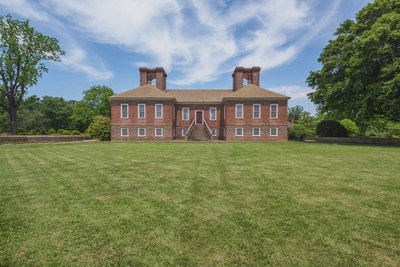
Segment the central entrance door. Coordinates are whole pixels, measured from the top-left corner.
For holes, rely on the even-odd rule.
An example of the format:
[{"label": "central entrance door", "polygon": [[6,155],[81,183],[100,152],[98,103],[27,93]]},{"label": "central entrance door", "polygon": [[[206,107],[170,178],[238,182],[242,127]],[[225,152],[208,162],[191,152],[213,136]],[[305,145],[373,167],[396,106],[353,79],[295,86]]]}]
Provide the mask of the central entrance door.
[{"label": "central entrance door", "polygon": [[196,113],[196,119],[195,123],[198,124],[202,124],[203,122],[203,111],[201,111],[197,110]]}]

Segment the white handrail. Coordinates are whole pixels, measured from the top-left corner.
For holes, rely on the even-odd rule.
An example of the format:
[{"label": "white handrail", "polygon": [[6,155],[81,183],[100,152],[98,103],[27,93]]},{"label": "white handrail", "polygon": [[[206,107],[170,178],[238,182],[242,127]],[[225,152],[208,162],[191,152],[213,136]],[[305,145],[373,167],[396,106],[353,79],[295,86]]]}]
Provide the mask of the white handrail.
[{"label": "white handrail", "polygon": [[213,135],[211,130],[208,124],[204,118],[203,122],[204,120],[204,123],[206,126],[207,131],[211,138],[212,139],[213,139]]},{"label": "white handrail", "polygon": [[194,127],[195,121],[195,120],[194,118],[188,129],[185,135],[185,140],[189,139],[188,138],[188,137],[192,131]]}]

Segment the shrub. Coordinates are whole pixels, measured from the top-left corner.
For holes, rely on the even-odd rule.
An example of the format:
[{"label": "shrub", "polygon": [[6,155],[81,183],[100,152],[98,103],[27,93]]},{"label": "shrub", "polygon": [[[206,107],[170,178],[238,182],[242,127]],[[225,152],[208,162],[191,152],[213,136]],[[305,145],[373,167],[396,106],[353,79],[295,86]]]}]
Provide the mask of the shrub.
[{"label": "shrub", "polygon": [[71,135],[71,132],[67,130],[64,130],[63,133],[63,135]]},{"label": "shrub", "polygon": [[39,135],[47,135],[48,134],[46,129],[42,129],[39,131]]},{"label": "shrub", "polygon": [[110,125],[111,123],[110,118],[103,116],[99,116],[95,117],[93,121],[89,126],[88,130],[87,131],[90,137],[93,138],[93,137],[98,138],[102,141],[106,140],[110,140],[111,136],[111,129]]},{"label": "shrub", "polygon": [[319,136],[324,137],[346,137],[348,136],[346,128],[338,122],[333,120],[324,120],[317,124],[316,134]]},{"label": "shrub", "polygon": [[80,132],[78,130],[74,130],[73,132],[72,130],[72,135],[80,135]]},{"label": "shrub", "polygon": [[49,129],[49,131],[47,132],[49,135],[53,135],[57,132],[53,129]]},{"label": "shrub", "polygon": [[304,125],[298,124],[296,124],[292,126],[289,133],[289,139],[299,140],[303,140],[306,134],[306,129]]},{"label": "shrub", "polygon": [[349,119],[344,119],[340,121],[340,124],[344,126],[346,128],[348,135],[349,136],[353,136],[353,137],[358,135],[359,133],[359,129],[354,121],[353,121]]},{"label": "shrub", "polygon": [[38,132],[34,129],[33,129],[28,133],[31,135],[38,135]]},{"label": "shrub", "polygon": [[23,128],[18,128],[17,131],[18,134],[21,135],[26,134],[26,130]]},{"label": "shrub", "polygon": [[57,132],[57,134],[61,134],[61,136],[64,132],[64,130],[63,129],[59,129]]}]

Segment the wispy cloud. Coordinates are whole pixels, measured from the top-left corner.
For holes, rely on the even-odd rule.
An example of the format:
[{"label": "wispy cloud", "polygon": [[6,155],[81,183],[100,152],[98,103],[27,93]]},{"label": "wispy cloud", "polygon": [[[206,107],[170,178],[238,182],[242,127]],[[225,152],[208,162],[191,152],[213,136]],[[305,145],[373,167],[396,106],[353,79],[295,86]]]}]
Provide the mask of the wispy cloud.
[{"label": "wispy cloud", "polygon": [[268,88],[268,89],[281,94],[289,96],[294,100],[307,99],[307,94],[311,92],[312,90],[311,88],[304,86],[300,86],[294,85],[296,86],[283,86],[271,88]]},{"label": "wispy cloud", "polygon": [[[67,31],[82,33],[88,40],[99,43],[115,45],[139,55],[145,55],[148,59],[145,63],[141,56],[136,63],[165,67],[167,71],[174,70],[176,79],[168,81],[179,85],[217,80],[220,74],[231,71],[235,65],[251,66],[258,65],[265,69],[270,69],[292,60],[329,22],[342,0],[334,0],[327,10],[317,10],[318,1],[310,0],[251,0],[247,1],[201,0],[162,0],[142,1],[116,0],[112,1],[82,0],[61,1],[57,0],[43,0],[39,3],[25,0],[4,1],[0,0],[0,5],[13,9],[21,15],[34,19],[51,19],[63,24]],[[112,77],[112,73],[103,66],[100,70],[91,63],[83,47],[76,48],[77,41],[73,44],[70,57],[65,63],[93,77]]]}]

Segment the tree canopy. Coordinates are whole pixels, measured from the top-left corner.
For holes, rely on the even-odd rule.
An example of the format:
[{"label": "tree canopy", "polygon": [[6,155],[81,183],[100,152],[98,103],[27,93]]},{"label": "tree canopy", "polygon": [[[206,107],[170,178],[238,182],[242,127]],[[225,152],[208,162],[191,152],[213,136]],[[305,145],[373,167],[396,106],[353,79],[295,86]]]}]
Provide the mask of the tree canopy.
[{"label": "tree canopy", "polygon": [[400,122],[400,0],[377,0],[369,4],[359,11],[355,21],[351,20],[344,21],[335,33],[336,39],[330,41],[321,54],[318,60],[322,65],[322,69],[318,71],[313,71],[307,79],[308,84],[316,91],[309,94],[309,98],[318,106],[318,111],[323,114],[333,114],[338,118],[349,118],[360,123],[372,120],[378,117],[393,121]]},{"label": "tree canopy", "polygon": [[61,61],[60,56],[66,53],[61,49],[56,38],[50,37],[42,34],[36,31],[29,25],[29,21],[21,21],[12,19],[11,15],[7,15],[6,17],[0,16],[0,77],[1,81],[0,86],[0,106],[9,114],[10,118],[11,134],[17,134],[17,111],[22,102],[28,88],[37,84],[38,79],[42,77],[43,73],[48,71],[43,62],[44,60]]}]

